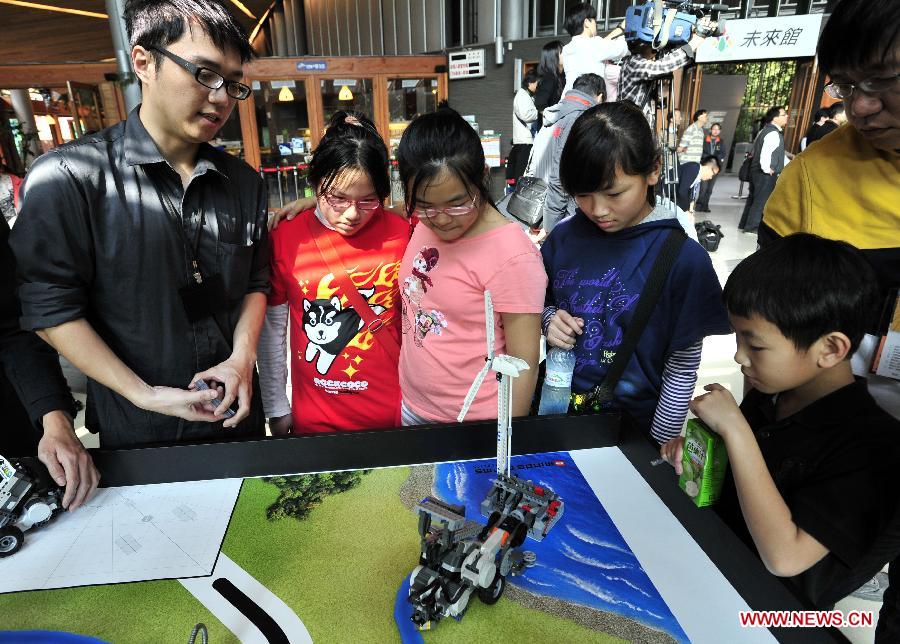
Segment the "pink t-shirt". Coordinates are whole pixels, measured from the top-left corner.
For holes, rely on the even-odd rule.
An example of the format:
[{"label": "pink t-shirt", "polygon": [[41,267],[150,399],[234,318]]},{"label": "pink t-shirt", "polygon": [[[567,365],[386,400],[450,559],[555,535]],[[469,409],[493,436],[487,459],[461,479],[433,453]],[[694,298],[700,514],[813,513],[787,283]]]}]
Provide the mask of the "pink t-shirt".
[{"label": "pink t-shirt", "polygon": [[[518,225],[508,224],[477,236],[448,243],[440,240],[426,225],[416,227],[403,258],[399,277],[403,314],[403,338],[400,362],[400,386],[405,405],[416,415],[438,422],[455,422],[470,386],[483,366],[487,353],[484,302],[485,289],[491,292],[495,317],[495,354],[505,353],[505,337],[499,313],[539,313],[543,310],[547,281],[540,253]],[[482,385],[465,420],[497,418],[497,380],[489,375]]]}]

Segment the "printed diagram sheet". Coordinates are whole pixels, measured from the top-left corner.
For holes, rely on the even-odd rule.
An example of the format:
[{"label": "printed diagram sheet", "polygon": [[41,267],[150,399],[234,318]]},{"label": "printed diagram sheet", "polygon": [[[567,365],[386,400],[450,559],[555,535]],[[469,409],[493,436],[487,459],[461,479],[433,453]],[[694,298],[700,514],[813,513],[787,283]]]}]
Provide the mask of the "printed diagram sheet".
[{"label": "printed diagram sheet", "polygon": [[18,553],[0,561],[0,593],[162,579],[204,576],[212,573],[242,484],[241,478],[221,480],[99,489],[88,504],[73,513],[61,513],[50,525],[25,532],[25,545]]}]

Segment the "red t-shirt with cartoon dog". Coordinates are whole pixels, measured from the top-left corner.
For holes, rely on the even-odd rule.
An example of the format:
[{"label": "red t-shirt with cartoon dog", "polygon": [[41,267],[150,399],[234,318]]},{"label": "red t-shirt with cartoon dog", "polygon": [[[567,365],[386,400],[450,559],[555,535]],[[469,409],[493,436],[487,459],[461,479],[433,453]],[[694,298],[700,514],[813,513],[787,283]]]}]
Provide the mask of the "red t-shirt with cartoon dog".
[{"label": "red t-shirt with cartoon dog", "polygon": [[[323,227],[312,210],[308,210],[291,221],[282,222],[271,234],[272,262],[270,306],[289,303],[293,433],[307,433],[395,427],[399,425],[400,392],[398,378],[399,344],[401,323],[398,290],[399,266],[409,238],[409,223],[400,216],[379,210],[361,231],[348,238]],[[329,239],[350,279],[342,280],[345,285],[351,282],[376,315],[390,321],[375,332],[368,331],[361,317],[341,290],[313,238],[313,234]]]}]

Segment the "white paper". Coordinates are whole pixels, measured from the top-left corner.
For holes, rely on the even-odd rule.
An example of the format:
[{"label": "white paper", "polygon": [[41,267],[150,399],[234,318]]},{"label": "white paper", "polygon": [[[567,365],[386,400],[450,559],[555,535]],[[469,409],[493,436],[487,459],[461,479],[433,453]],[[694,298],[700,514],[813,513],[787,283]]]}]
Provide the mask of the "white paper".
[{"label": "white paper", "polygon": [[74,512],[61,513],[48,525],[25,532],[25,542],[20,551],[0,561],[0,593],[208,575],[212,572],[241,487],[241,479],[219,480],[99,489],[87,504]]},{"label": "white paper", "polygon": [[[570,452],[574,461],[692,643],[703,644],[775,642],[775,638],[765,628],[740,628],[738,612],[751,610],[749,606],[716,567],[617,447]],[[678,485],[673,470],[672,485]]]}]

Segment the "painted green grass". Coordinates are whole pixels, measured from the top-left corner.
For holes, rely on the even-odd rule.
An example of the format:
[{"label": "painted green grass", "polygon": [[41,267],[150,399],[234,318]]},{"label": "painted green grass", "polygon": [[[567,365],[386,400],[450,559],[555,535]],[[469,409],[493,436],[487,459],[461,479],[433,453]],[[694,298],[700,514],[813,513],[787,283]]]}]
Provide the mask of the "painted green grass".
[{"label": "painted green grass", "polygon": [[[325,499],[306,521],[265,519],[265,509],[278,498],[278,489],[257,479],[245,481],[222,551],[259,580],[297,612],[316,642],[391,642],[399,639],[393,619],[395,595],[404,576],[416,565],[419,545],[415,515],[399,502],[398,490],[408,476],[409,468],[392,468],[364,475],[360,487]],[[209,629],[211,643],[236,643],[236,638],[176,581],[149,582],[0,595],[0,628],[61,630],[86,634],[113,642],[185,642],[195,623],[204,622]],[[512,641],[549,642],[564,638],[580,642],[621,642],[554,616],[527,609],[504,598],[490,608],[474,598],[464,621],[446,620],[424,635],[427,643]]]},{"label": "painted green grass", "polygon": [[[397,491],[408,476],[408,467],[373,471],[363,477],[360,487],[329,498],[311,512],[311,520],[300,522],[294,520],[260,521],[258,517],[277,497],[277,489],[260,481],[246,481],[223,551],[258,579],[268,579],[268,587],[297,612],[316,642],[387,642],[399,640],[393,618],[395,595],[403,579],[417,563],[419,545],[416,516],[400,503]],[[498,640],[540,642],[558,641],[562,635],[579,642],[617,642],[622,641],[544,613],[532,611],[504,599],[490,608],[474,598],[465,619],[458,623],[451,619],[441,623],[432,631],[424,633],[427,642],[486,642]]]},{"label": "painted green grass", "polygon": [[238,640],[200,603],[178,582],[166,580],[150,582],[87,587],[0,595],[0,630],[44,630],[73,632],[117,643],[186,642],[195,624],[202,621],[207,626],[211,643],[234,643]]}]

